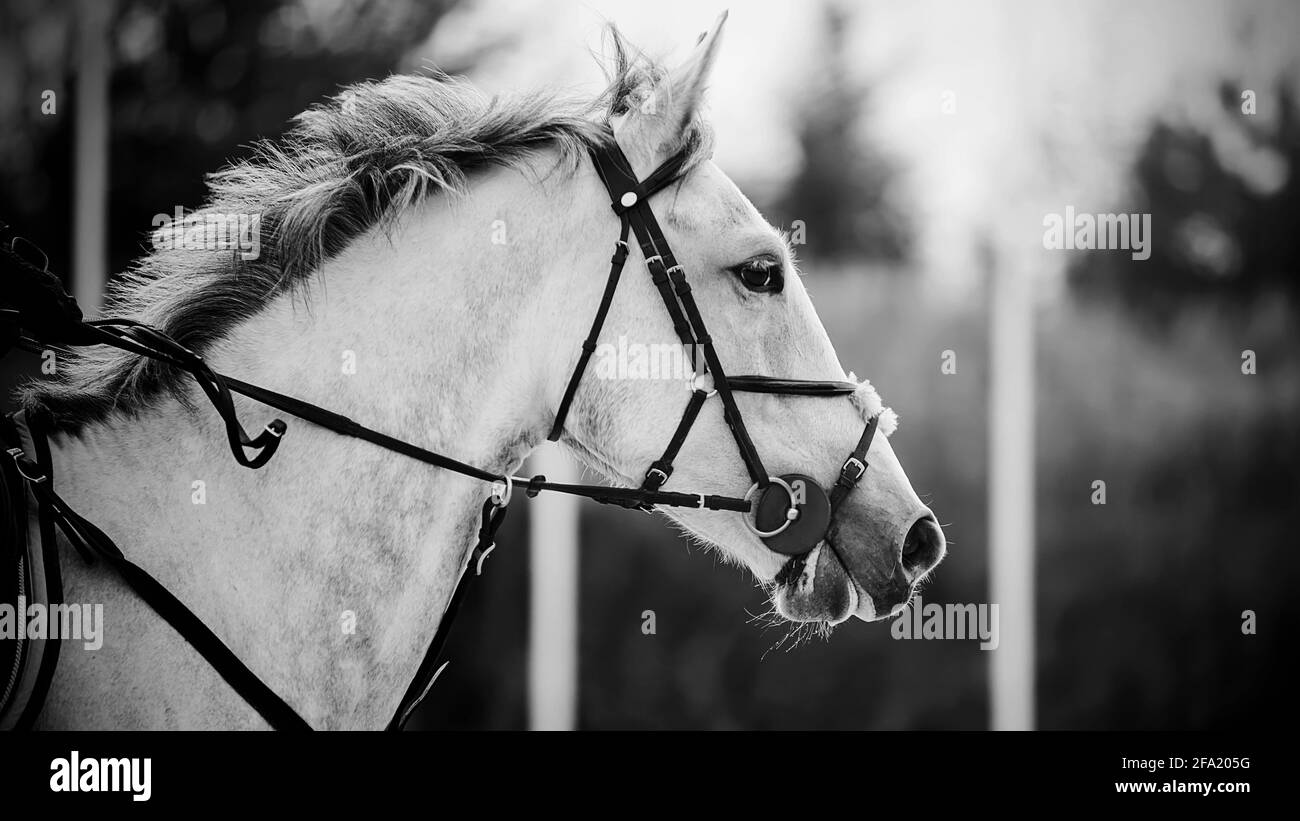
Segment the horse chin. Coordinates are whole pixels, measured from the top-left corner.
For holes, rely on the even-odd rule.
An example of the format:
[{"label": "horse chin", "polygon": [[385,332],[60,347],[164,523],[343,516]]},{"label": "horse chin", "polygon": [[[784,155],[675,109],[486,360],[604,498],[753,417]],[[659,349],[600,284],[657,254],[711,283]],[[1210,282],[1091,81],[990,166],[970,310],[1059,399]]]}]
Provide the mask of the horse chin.
[{"label": "horse chin", "polygon": [[793,622],[820,622],[835,626],[854,615],[867,619],[860,611],[864,606],[868,610],[873,610],[869,597],[862,594],[827,542],[823,540],[805,558],[791,557],[777,575],[774,599],[778,614]]}]

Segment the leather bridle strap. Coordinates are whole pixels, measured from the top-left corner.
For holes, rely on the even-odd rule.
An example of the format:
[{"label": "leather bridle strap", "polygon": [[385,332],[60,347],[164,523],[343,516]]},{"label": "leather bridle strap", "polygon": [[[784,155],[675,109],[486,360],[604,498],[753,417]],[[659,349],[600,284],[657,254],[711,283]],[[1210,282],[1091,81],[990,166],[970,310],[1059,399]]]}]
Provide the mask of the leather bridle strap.
[{"label": "leather bridle strap", "polygon": [[[31,459],[26,456],[24,438],[18,421],[7,416],[0,420],[0,436],[6,449],[5,469],[12,480],[17,483],[12,514],[22,520],[16,531],[18,538],[29,539],[33,535],[27,525],[27,488],[39,471],[50,471],[51,453],[42,431],[33,424],[26,425],[26,440],[31,443]],[[35,581],[32,565],[40,561],[44,580],[44,600],[51,606],[63,600],[61,573],[52,517],[46,507],[38,505],[36,515],[41,555],[37,557],[30,552],[30,543],[13,545],[21,557],[24,553],[30,562],[25,568],[21,562],[18,568]],[[54,675],[60,652],[61,641],[57,634],[46,637],[26,703],[12,725],[12,729],[27,730],[32,728],[40,711]],[[37,467],[35,472],[26,472],[19,456]],[[6,700],[0,698],[0,714],[8,708]],[[18,662],[27,663],[26,659],[18,658]],[[4,522],[0,526],[8,527],[10,523]],[[29,597],[37,591],[30,589]],[[33,653],[29,647],[26,655]]]},{"label": "leather bridle strap", "polygon": [[150,574],[128,559],[111,539],[94,525],[73,511],[54,490],[51,466],[42,454],[47,452],[45,432],[30,422],[35,418],[29,415],[28,419],[39,462],[19,453],[10,454],[40,507],[41,514],[59,528],[74,548],[90,563],[102,560],[116,571],[133,591],[186,639],[240,696],[258,712],[273,728],[283,730],[311,730],[310,726],[282,699],[256,676],[199,618]]},{"label": "leather bridle strap", "polygon": [[[596,349],[598,337],[605,321],[628,256],[628,243],[631,220],[631,214],[620,213],[620,232],[611,261],[611,267],[601,301],[598,307],[589,333],[582,346],[582,352],[557,409],[556,416],[547,438],[551,441],[558,441],[563,431],[564,424],[578,386],[584,374],[591,356]],[[644,200],[676,179],[682,163],[682,157],[673,157],[642,183],[636,184],[634,177],[628,189],[634,200]],[[694,341],[689,325],[674,303],[669,309],[675,331],[685,346],[693,347]],[[659,289],[666,300],[671,297],[666,281]],[[604,174],[598,161],[596,165],[598,173]]]},{"label": "leather bridle strap", "polygon": [[621,222],[619,239],[615,242],[615,249],[611,259],[611,266],[604,291],[588,336],[582,346],[582,352],[558,408],[554,424],[547,438],[551,441],[556,441],[560,437],[564,422],[582,376],[592,355],[596,349],[598,337],[606,318],[628,255],[629,222],[625,217]]},{"label": "leather bridle strap", "polygon": [[473,580],[481,574],[482,562],[495,547],[495,536],[505,517],[508,507],[493,497],[484,502],[477,542],[470,554],[467,567],[462,570],[452,596],[441,617],[435,634],[422,659],[421,663],[386,730],[399,731],[403,729],[410,716],[423,700],[446,664],[437,665],[460,607]]},{"label": "leather bridle strap", "polygon": [[545,477],[521,478],[492,473],[364,426],[345,416],[267,389],[224,376],[230,390],[339,434],[363,440],[415,460],[488,482],[503,483],[508,478],[520,485],[527,485],[532,496],[537,491],[557,492],[588,498],[600,503],[631,507],[662,505],[668,506],[749,512],[751,504],[743,499],[718,495],[679,493],[597,485],[571,484],[545,481]]},{"label": "leather bridle strap", "polygon": [[764,488],[768,482],[768,474],[748,433],[716,352],[681,266],[677,263],[649,204],[649,196],[676,178],[685,160],[683,152],[671,157],[639,184],[630,164],[611,132],[602,145],[592,147],[590,152],[595,166],[611,197],[611,207],[621,218],[628,219],[637,238],[654,282],[683,344],[703,354],[706,372],[713,376],[715,389],[723,405],[724,415],[751,480]]},{"label": "leather bridle strap", "polygon": [[[655,285],[683,345],[690,348],[698,373],[695,388],[670,443],[638,488],[553,483],[540,476],[525,479],[483,470],[364,426],[343,415],[292,397],[213,372],[201,357],[158,330],[130,320],[85,321],[54,275],[15,252],[17,238],[8,238],[7,226],[0,223],[0,262],[9,261],[19,287],[3,300],[14,308],[0,311],[0,343],[38,352],[52,348],[105,344],[177,367],[192,375],[222,418],[231,451],[240,465],[259,469],[274,455],[286,428],[277,418],[256,436],[249,436],[239,423],[231,394],[240,394],[342,435],[357,438],[412,459],[483,481],[506,484],[505,499],[495,496],[486,501],[478,541],[470,555],[476,571],[463,573],[415,677],[388,726],[399,730],[439,673],[435,666],[467,587],[492,549],[514,483],[525,485],[530,498],[545,490],[586,497],[598,502],[645,510],[659,505],[750,513],[749,498],[661,491],[672,472],[672,464],[708,398],[716,392],[748,474],[757,487],[768,488],[770,479],[744,424],[732,391],[785,395],[830,396],[851,394],[859,388],[852,382],[726,376],[681,266],[677,263],[648,202],[650,197],[680,177],[686,154],[675,155],[639,183],[611,131],[603,145],[591,147],[592,160],[610,194],[621,225],[604,293],[575,369],[562,398],[549,438],[558,439],[579,383],[594,351],[628,256],[628,236],[635,233]],[[199,618],[143,569],[128,560],[107,535],[71,510],[54,491],[45,434],[32,429],[38,461],[10,452],[40,506],[42,527],[52,532],[43,545],[52,552],[54,523],[87,561],[103,560],[115,569],[135,592],[194,646],[230,685],[273,726],[282,729],[310,729],[306,722],[251,672]],[[866,471],[865,457],[879,423],[878,415],[870,420],[856,449],[845,462],[830,496],[832,514]],[[711,377],[712,391],[700,382]]]},{"label": "leather bridle strap", "polygon": [[880,414],[876,414],[868,422],[856,446],[842,466],[834,485],[829,493],[831,516],[833,522],[839,506],[864,476],[868,465],[866,456],[878,428]]},{"label": "leather bridle strap", "polygon": [[831,380],[804,380],[777,378],[764,376],[745,375],[728,377],[727,382],[733,391],[782,395],[809,396],[813,397],[847,395],[855,393],[861,386],[854,382]]},{"label": "leather bridle strap", "polygon": [[660,458],[653,463],[646,473],[642,487],[656,491],[666,482],[673,472],[673,463],[709,395],[707,391],[697,388],[693,392],[677,428]]},{"label": "leather bridle strap", "polygon": [[[767,486],[769,478],[740,413],[733,391],[786,395],[819,396],[851,395],[859,388],[856,383],[841,381],[781,379],[761,376],[726,377],[682,267],[678,264],[649,204],[649,197],[677,179],[686,158],[682,152],[671,157],[640,183],[611,132],[604,143],[589,150],[596,169],[611,198],[613,211],[620,217],[621,235],[597,315],[560,404],[548,439],[559,439],[572,402],[608,312],[626,257],[626,242],[629,224],[637,237],[645,262],[682,344],[692,350],[692,363],[713,381],[713,392],[708,392],[697,383],[670,442],[659,459],[649,466],[640,490],[655,493],[672,475],[673,463],[707,399],[715,392],[723,403],[724,416],[752,481],[761,487]],[[697,361],[702,351],[704,363]]]}]

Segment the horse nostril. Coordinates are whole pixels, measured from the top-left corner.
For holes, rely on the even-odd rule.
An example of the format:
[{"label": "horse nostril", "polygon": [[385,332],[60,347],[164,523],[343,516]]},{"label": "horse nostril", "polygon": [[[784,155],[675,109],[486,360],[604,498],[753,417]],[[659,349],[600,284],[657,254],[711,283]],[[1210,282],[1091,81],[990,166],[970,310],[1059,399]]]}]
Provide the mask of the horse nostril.
[{"label": "horse nostril", "polygon": [[918,538],[918,527],[919,523],[913,525],[906,537],[902,551],[902,555],[905,560],[910,559],[920,547],[920,538]]},{"label": "horse nostril", "polygon": [[934,567],[943,556],[945,548],[945,539],[941,529],[932,514],[927,513],[913,524],[906,535],[901,550],[901,560],[904,571],[910,576],[920,576]]}]

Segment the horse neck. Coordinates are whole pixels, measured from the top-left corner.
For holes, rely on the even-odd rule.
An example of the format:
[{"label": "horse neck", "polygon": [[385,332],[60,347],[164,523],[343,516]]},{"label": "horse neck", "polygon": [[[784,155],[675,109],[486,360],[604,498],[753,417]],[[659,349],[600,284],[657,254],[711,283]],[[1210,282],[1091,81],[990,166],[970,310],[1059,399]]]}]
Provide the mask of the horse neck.
[{"label": "horse neck", "polygon": [[[479,510],[489,488],[481,482],[430,467],[292,418],[278,454],[260,471],[238,467],[230,457],[218,419],[199,395],[191,409],[171,399],[136,418],[101,424],[57,443],[56,468],[64,497],[200,615],[250,667],[316,726],[380,726],[391,714],[437,626],[475,536]],[[567,242],[567,232],[547,230],[545,214],[565,214],[512,171],[488,175],[465,200],[438,198],[409,210],[389,232],[371,232],[324,266],[306,295],[282,296],[238,327],[206,355],[216,370],[340,412],[379,430],[499,473],[515,468],[546,431],[551,374],[531,353],[558,331],[554,319],[573,310],[559,304],[542,258],[564,259],[563,250],[545,245],[547,235]],[[502,218],[531,226],[529,243],[492,243]],[[277,414],[266,407],[240,400],[240,418],[252,433]],[[502,201],[528,214],[526,220],[503,210]]]}]

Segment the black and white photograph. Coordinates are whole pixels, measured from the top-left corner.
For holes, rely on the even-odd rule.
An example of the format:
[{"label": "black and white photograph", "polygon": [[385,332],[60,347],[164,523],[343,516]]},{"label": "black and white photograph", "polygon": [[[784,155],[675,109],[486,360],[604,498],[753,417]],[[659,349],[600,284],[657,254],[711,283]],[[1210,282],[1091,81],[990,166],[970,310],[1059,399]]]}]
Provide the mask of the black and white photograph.
[{"label": "black and white photograph", "polygon": [[[266,773],[279,763],[317,778],[345,756],[364,768],[514,756],[532,763],[643,759],[769,761],[799,782],[823,761],[855,760],[890,779],[901,812],[952,775],[995,808],[999,782],[1018,796],[1234,812],[1270,790],[1263,776],[1296,725],[1291,683],[1299,560],[1293,521],[1300,490],[1300,4],[1289,0],[0,0],[0,722],[5,786],[54,806],[194,805],[196,791],[257,784],[276,800],[294,779]],[[362,788],[349,777],[312,800]]]}]

